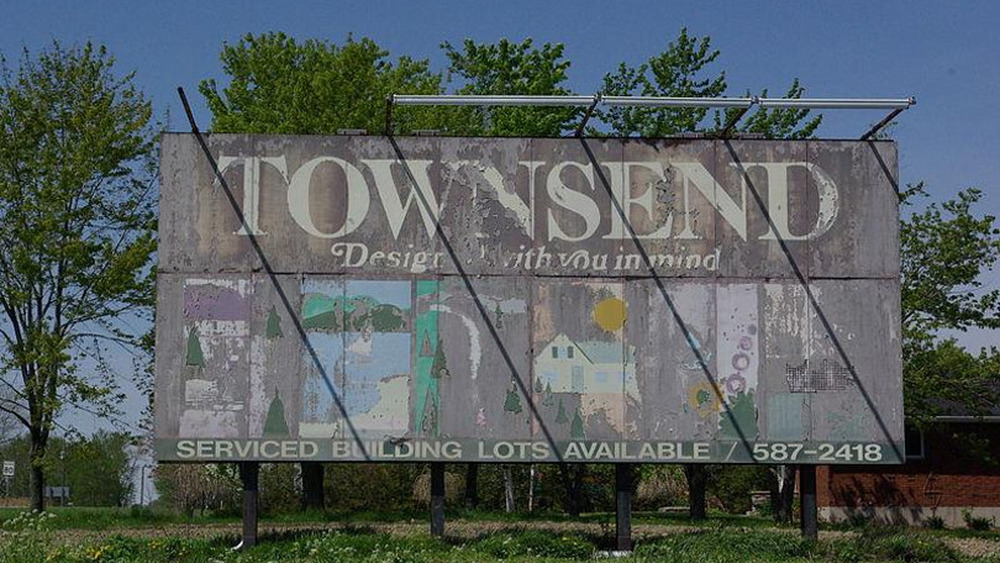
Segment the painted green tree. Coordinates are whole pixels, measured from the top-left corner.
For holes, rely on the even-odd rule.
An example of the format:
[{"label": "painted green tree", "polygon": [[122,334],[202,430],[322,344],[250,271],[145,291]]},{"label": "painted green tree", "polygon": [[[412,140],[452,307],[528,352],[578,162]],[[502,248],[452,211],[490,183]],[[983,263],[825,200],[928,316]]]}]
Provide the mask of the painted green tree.
[{"label": "painted green tree", "polygon": [[289,435],[289,431],[284,412],[284,406],[277,389],[275,389],[275,394],[270,404],[263,428],[263,436],[268,437],[285,437]]},{"label": "painted green tree", "polygon": [[192,326],[189,332],[186,347],[186,365],[201,368],[205,368],[205,363],[203,351],[200,342],[197,326]]},{"label": "painted green tree", "polygon": [[583,420],[579,408],[577,408],[572,419],[570,430],[570,437],[575,440],[581,440],[586,439]]},{"label": "painted green tree", "polygon": [[276,311],[276,307],[272,306],[269,311],[266,323],[266,329],[265,334],[267,339],[274,339],[283,336],[283,333],[280,322],[280,318]]},{"label": "painted green tree", "polygon": [[547,407],[551,407],[554,401],[553,394],[550,381],[545,385],[544,396],[542,401],[542,405]]},{"label": "painted green tree", "polygon": [[[56,43],[34,56],[26,50],[16,70],[0,62],[0,348],[0,379],[17,390],[15,396],[0,403],[0,409],[19,419],[31,437],[31,507],[42,510],[44,479],[42,461],[56,417],[66,403],[78,404],[105,416],[116,412],[123,398],[117,391],[117,377],[107,363],[108,345],[123,346],[138,357],[151,340],[140,328],[150,321],[153,301],[153,271],[151,259],[155,250],[156,198],[154,163],[155,141],[151,107],[135,84],[133,74],[117,74],[113,58],[103,47],[90,44],[68,49]],[[97,361],[81,363],[79,349]]]},{"label": "painted green tree", "polygon": [[558,424],[564,424],[569,421],[564,404],[562,398],[559,398],[558,404],[557,415],[555,421]]},{"label": "painted green tree", "polygon": [[521,413],[523,409],[518,391],[514,382],[512,381],[507,390],[504,405],[504,411],[515,414]]},{"label": "painted green tree", "polygon": [[369,315],[369,321],[373,330],[377,332],[403,332],[406,328],[406,322],[403,313],[398,307],[387,304],[380,304],[373,307]]},{"label": "painted green tree", "polygon": [[449,375],[447,364],[447,360],[445,355],[443,343],[440,338],[438,340],[431,369],[431,377],[438,379],[448,377]]}]

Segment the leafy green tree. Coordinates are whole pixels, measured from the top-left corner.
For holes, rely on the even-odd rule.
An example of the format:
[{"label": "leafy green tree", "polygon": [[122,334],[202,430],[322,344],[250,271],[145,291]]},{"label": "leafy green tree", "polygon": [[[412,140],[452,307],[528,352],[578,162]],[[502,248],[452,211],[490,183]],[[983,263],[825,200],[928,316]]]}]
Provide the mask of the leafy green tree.
[{"label": "leafy green tree", "polygon": [[[99,431],[89,438],[80,437],[70,438],[55,436],[51,437],[41,462],[46,482],[56,486],[67,486],[70,490],[69,501],[78,506],[125,506],[131,501],[133,489],[132,479],[133,465],[130,449],[134,447],[132,438],[124,432]],[[4,494],[11,497],[23,497],[30,495],[30,462],[31,438],[27,433],[4,444],[0,444],[0,459],[15,461],[15,474]]]},{"label": "leafy green tree", "polygon": [[[723,95],[727,87],[724,71],[713,73],[707,67],[716,61],[721,51],[712,48],[710,38],[700,38],[688,35],[686,28],[682,28],[676,40],[669,42],[665,50],[634,68],[622,62],[616,72],[605,75],[601,91],[602,95],[621,96],[718,97]],[[708,114],[708,108],[668,108],[613,107],[601,109],[597,116],[607,124],[616,136],[664,137],[682,132],[697,131]]]},{"label": "leafy green tree", "polygon": [[[389,60],[388,53],[367,37],[357,41],[349,36],[343,45],[317,40],[298,41],[282,33],[268,33],[256,36],[248,33],[237,44],[224,44],[220,57],[229,80],[221,92],[214,78],[203,81],[199,87],[213,115],[212,130],[224,133],[329,134],[341,129],[362,129],[372,133],[381,132],[385,125],[386,97],[391,94],[437,94],[442,92],[442,76],[430,71],[428,61],[401,57],[394,63]],[[442,114],[442,108],[401,108],[394,115],[396,131],[437,128]]]},{"label": "leafy green tree", "polygon": [[[903,363],[905,408],[908,418],[922,424],[938,413],[942,401],[960,405],[970,412],[984,414],[1000,400],[996,392],[1000,385],[1000,357],[995,349],[982,351],[977,357],[961,347],[952,339],[940,339],[940,331],[965,331],[971,328],[1000,328],[1000,289],[983,288],[982,275],[992,269],[1000,256],[1000,231],[993,216],[976,214],[975,207],[982,195],[978,189],[966,189],[944,203],[932,203],[901,222],[901,307],[903,334]],[[916,199],[927,196],[922,183],[909,187],[900,195],[905,206],[913,205]]]},{"label": "leafy green tree", "polygon": [[[682,28],[676,40],[669,42],[665,50],[636,67],[621,63],[616,71],[605,75],[601,89],[602,96],[647,96],[715,98],[724,96],[728,86],[724,71],[713,71],[712,67],[720,55],[720,50],[712,48],[709,36],[700,38],[689,35],[686,28]],[[720,130],[742,110],[736,108],[713,113],[711,121],[709,108],[602,107],[596,114],[614,136],[665,137],[687,132],[712,132]],[[737,131],[762,135],[766,138],[809,138],[821,123],[821,115],[806,121],[810,111],[806,109],[757,108],[738,125]],[[784,97],[799,98],[805,91],[796,78]],[[760,97],[767,97],[768,90],[763,90]],[[748,90],[744,97],[751,97]],[[592,133],[601,132],[595,128]]]},{"label": "leafy green tree", "polygon": [[[804,139],[812,137],[822,121],[822,115],[818,115],[809,120],[810,110],[801,108],[764,108],[758,107],[750,115],[739,122],[736,130],[742,133],[749,133],[758,135],[768,139]],[[715,113],[715,129],[721,131],[730,120],[735,117],[739,109],[730,108],[723,114]],[[793,99],[800,99],[805,90],[796,77],[783,97]],[[764,98],[768,97],[768,90],[764,89],[758,96]],[[750,97],[749,90],[743,96]]]},{"label": "leafy green tree", "polygon": [[[545,43],[539,50],[529,37],[518,44],[503,38],[496,44],[478,43],[466,38],[459,50],[446,41],[442,46],[449,60],[448,76],[459,85],[455,93],[469,95],[568,95],[572,93],[565,85],[570,62],[563,57],[564,45]],[[456,126],[457,132],[472,135],[503,136],[558,137],[575,127],[580,115],[579,108],[547,107],[484,107],[475,109],[465,126]]]},{"label": "leafy green tree", "polygon": [[[132,444],[132,438],[126,433],[100,430],[89,438],[67,443],[65,453],[59,461],[50,465],[54,471],[50,473],[50,480],[57,482],[59,469],[66,475],[66,484],[70,487],[72,503],[79,506],[126,506],[131,503],[133,488],[131,477],[132,473],[132,465],[128,450]],[[65,465],[60,468],[56,463]]]},{"label": "leafy green tree", "polygon": [[[113,413],[121,399],[105,357],[108,344],[137,350],[144,335],[131,332],[123,319],[149,317],[153,298],[153,271],[149,262],[155,249],[155,184],[151,157],[155,147],[150,105],[134,84],[132,73],[120,77],[114,70],[114,60],[103,47],[64,48],[56,43],[35,57],[26,51],[16,72],[3,63],[0,85],[0,312],[0,380],[14,391],[14,398],[5,399],[0,408],[20,420],[31,439],[32,508],[43,509],[43,474],[42,461],[57,414],[66,402],[86,407],[101,415]],[[85,360],[96,368],[84,375],[79,368]]]}]

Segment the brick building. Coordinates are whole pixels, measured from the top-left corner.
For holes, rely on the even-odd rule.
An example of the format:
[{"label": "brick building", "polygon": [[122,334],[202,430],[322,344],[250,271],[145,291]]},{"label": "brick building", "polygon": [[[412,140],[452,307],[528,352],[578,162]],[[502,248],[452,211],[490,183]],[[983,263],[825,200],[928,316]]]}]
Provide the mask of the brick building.
[{"label": "brick building", "polygon": [[824,466],[817,468],[817,498],[821,520],[842,521],[854,514],[894,523],[920,523],[932,516],[940,517],[948,527],[965,526],[963,513],[967,512],[976,517],[995,518],[994,526],[1000,525],[1000,406],[986,416],[977,417],[960,414],[938,416],[928,430],[906,429],[906,464],[901,466]]}]

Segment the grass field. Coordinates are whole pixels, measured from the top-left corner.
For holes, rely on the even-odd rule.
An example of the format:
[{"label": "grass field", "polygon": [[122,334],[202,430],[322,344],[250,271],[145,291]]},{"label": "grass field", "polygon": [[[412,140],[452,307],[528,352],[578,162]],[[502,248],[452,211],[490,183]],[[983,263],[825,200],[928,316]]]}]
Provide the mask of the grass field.
[{"label": "grass field", "polygon": [[[612,514],[591,514],[574,520],[554,515],[515,515],[465,512],[450,514],[445,539],[431,538],[427,533],[427,518],[425,513],[371,514],[306,513],[262,520],[260,545],[237,552],[231,549],[239,540],[238,518],[193,517],[131,509],[58,508],[49,513],[34,515],[13,509],[0,509],[0,562],[39,561],[262,561],[301,561],[374,562],[584,561],[603,556],[613,547],[614,519]],[[682,515],[636,513],[633,518],[636,549],[627,561],[743,562],[867,561],[938,562],[982,561],[1000,563],[1000,535],[996,532],[973,532],[966,530],[925,530],[874,526],[822,529],[819,542],[805,542],[794,528],[775,527],[768,519],[717,515],[695,525]]]}]

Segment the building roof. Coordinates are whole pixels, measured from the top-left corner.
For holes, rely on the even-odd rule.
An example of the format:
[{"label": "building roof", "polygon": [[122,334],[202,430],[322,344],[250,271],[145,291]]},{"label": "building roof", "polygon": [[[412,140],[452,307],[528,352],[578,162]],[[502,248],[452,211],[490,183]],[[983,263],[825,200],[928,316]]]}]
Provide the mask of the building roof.
[{"label": "building roof", "polygon": [[967,401],[962,401],[946,398],[931,399],[930,405],[938,412],[934,417],[938,421],[946,422],[950,421],[959,422],[967,421],[1000,422],[1000,379],[986,382],[978,389],[972,388],[966,390],[971,400]]}]

